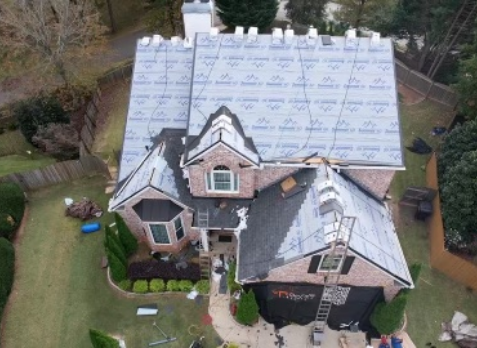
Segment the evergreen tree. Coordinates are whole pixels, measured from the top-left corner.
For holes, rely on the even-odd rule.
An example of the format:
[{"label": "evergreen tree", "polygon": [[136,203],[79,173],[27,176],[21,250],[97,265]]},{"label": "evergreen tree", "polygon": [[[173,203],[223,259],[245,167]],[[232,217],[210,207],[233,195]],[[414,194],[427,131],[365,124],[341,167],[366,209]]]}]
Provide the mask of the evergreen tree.
[{"label": "evergreen tree", "polygon": [[0,237],[0,319],[4,307],[6,303],[12,288],[14,276],[14,265],[15,257],[14,248],[12,244],[6,239]]},{"label": "evergreen tree", "polygon": [[90,329],[89,332],[91,342],[94,348],[119,348],[119,341],[98,330]]},{"label": "evergreen tree", "polygon": [[107,255],[111,274],[111,278],[117,283],[121,282],[127,278],[127,271],[126,267],[113,253],[109,252]]},{"label": "evergreen tree", "polygon": [[457,82],[454,87],[459,97],[459,101],[458,106],[460,114],[461,113],[467,118],[473,120],[477,118],[477,55],[473,54],[470,58],[460,61],[458,74],[457,77]]},{"label": "evergreen tree", "polygon": [[106,226],[105,231],[105,247],[108,251],[112,253],[125,265],[127,265],[127,259],[125,251],[117,235],[113,232],[109,226]]},{"label": "evergreen tree", "polygon": [[368,27],[374,16],[381,9],[385,7],[389,12],[390,6],[394,5],[394,1],[388,0],[336,0],[335,2],[340,6],[339,10],[335,14],[335,18],[342,22],[349,23],[354,28]]},{"label": "evergreen tree", "polygon": [[259,308],[256,301],[254,293],[251,289],[249,292],[242,293],[241,297],[238,304],[236,318],[239,323],[246,325],[253,325],[257,320],[259,316]]},{"label": "evergreen tree", "polygon": [[384,335],[388,335],[393,333],[400,328],[404,317],[404,313],[407,302],[407,298],[405,294],[400,294],[388,303],[384,302],[377,304],[372,314],[370,319],[371,323],[377,330],[380,334]]},{"label": "evergreen tree", "polygon": [[288,18],[294,23],[306,25],[313,25],[319,27],[324,20],[325,12],[325,6],[330,0],[289,0],[285,7],[286,13]]},{"label": "evergreen tree", "polygon": [[118,232],[119,239],[124,248],[125,252],[126,252],[126,256],[130,256],[136,251],[138,247],[138,243],[136,237],[132,233],[129,228],[126,224],[121,216],[117,213],[115,213],[115,217],[116,225]]},{"label": "evergreen tree", "polygon": [[278,0],[216,0],[217,13],[221,20],[226,26],[231,27],[242,26],[246,28],[252,27],[257,27],[261,30],[268,28],[275,19],[278,9]]}]

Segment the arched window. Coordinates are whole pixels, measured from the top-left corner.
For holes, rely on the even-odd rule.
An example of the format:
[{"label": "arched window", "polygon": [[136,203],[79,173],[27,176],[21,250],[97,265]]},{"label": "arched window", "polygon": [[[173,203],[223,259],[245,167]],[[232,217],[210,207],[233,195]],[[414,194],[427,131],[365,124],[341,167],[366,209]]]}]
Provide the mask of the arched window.
[{"label": "arched window", "polygon": [[208,191],[237,192],[239,191],[239,175],[231,171],[228,167],[223,165],[219,165],[214,168],[211,173],[206,173],[206,182]]}]

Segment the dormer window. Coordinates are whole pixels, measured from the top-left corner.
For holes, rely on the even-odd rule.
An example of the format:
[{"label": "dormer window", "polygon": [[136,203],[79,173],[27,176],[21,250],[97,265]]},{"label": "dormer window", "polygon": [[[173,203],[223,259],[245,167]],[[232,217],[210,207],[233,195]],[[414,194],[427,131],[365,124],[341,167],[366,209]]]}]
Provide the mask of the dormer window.
[{"label": "dormer window", "polygon": [[239,192],[239,175],[233,172],[226,166],[221,165],[214,168],[211,173],[206,173],[206,183],[207,191],[212,192]]}]

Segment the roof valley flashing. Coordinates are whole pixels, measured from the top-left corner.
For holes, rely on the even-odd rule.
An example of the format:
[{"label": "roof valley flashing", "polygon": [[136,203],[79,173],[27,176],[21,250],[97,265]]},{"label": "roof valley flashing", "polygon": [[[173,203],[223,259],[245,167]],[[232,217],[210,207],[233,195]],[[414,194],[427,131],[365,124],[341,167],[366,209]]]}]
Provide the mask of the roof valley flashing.
[{"label": "roof valley flashing", "polygon": [[176,37],[169,40],[139,40],[137,46],[129,106],[120,167],[119,180],[123,180],[138,164],[152,145],[150,134],[158,134],[165,128],[186,129],[188,137],[198,137],[214,112],[224,105],[237,117],[246,139],[251,139],[261,163],[290,163],[301,164],[303,159],[315,155],[309,162],[322,158],[346,164],[348,168],[363,167],[403,169],[401,136],[392,41],[386,37],[373,44],[369,38],[356,38],[352,44],[343,37],[331,37],[332,45],[324,45],[320,36],[313,38],[294,35],[278,41],[271,35],[243,35],[238,38],[233,34],[220,34],[198,33],[194,41],[183,41]]}]

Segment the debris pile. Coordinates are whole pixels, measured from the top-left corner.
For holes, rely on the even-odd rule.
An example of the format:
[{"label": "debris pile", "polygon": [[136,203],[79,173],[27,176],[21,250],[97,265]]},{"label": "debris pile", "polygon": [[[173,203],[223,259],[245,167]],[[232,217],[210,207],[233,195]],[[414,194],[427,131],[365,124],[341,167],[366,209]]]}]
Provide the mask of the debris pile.
[{"label": "debris pile", "polygon": [[456,311],[450,323],[442,323],[443,333],[439,337],[439,341],[445,342],[446,341],[452,341],[456,343],[459,347],[464,348],[477,348],[477,326],[473,324],[468,321],[468,317],[462,313]]},{"label": "debris pile", "polygon": [[88,220],[94,218],[98,218],[102,216],[103,212],[99,205],[92,201],[84,197],[81,201],[75,202],[67,206],[65,214],[67,216],[83,219],[81,220]]}]

